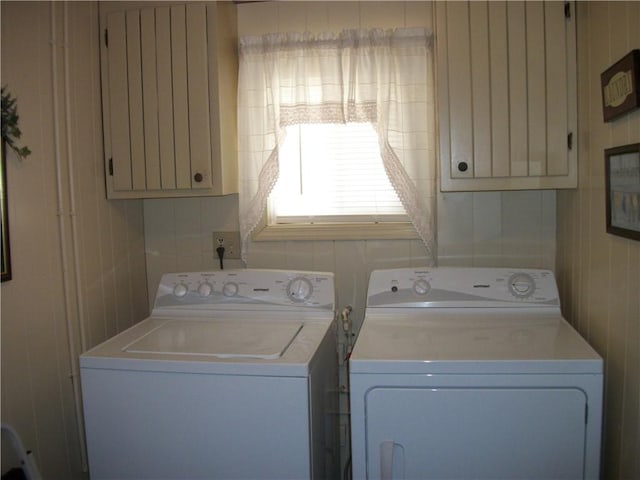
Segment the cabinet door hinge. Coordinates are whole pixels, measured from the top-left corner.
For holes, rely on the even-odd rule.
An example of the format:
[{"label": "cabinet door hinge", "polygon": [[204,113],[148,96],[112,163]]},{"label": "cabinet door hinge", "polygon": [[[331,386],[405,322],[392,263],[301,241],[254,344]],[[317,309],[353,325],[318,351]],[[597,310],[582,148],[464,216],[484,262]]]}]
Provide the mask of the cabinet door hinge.
[{"label": "cabinet door hinge", "polygon": [[110,176],[113,176],[113,160],[111,157],[108,162],[108,172]]},{"label": "cabinet door hinge", "polygon": [[564,15],[567,19],[571,18],[571,6],[570,2],[565,2],[564,7]]},{"label": "cabinet door hinge", "polygon": [[567,144],[568,150],[572,150],[573,142],[573,133],[571,132],[569,132],[567,136]]},{"label": "cabinet door hinge", "polygon": [[105,29],[104,34],[104,38],[105,46],[108,47],[108,29]]}]

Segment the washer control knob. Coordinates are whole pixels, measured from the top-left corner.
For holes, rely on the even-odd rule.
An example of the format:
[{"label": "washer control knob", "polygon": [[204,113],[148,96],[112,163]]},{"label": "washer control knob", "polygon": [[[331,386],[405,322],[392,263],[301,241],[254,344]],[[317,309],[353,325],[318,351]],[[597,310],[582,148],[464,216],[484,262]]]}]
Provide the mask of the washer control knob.
[{"label": "washer control knob", "polygon": [[419,279],[414,282],[413,286],[413,290],[417,295],[422,296],[426,295],[430,292],[431,288],[430,284],[427,280],[423,279]]},{"label": "washer control knob", "polygon": [[508,285],[509,290],[511,294],[519,298],[526,298],[530,296],[535,290],[535,281],[531,275],[522,272],[514,274],[509,278]]},{"label": "washer control knob", "polygon": [[187,295],[188,291],[188,286],[183,283],[180,283],[176,284],[173,290],[173,293],[175,297],[181,298]]},{"label": "washer control knob", "polygon": [[307,278],[303,277],[297,277],[290,281],[287,287],[287,296],[295,302],[303,302],[308,299],[311,295],[313,291],[313,287],[311,283]]},{"label": "washer control knob", "polygon": [[203,282],[198,288],[198,292],[201,297],[206,297],[210,296],[213,290],[211,283],[207,282]]},{"label": "washer control knob", "polygon": [[223,285],[222,292],[224,296],[229,297],[231,297],[236,296],[239,290],[238,284],[234,282],[228,282]]}]

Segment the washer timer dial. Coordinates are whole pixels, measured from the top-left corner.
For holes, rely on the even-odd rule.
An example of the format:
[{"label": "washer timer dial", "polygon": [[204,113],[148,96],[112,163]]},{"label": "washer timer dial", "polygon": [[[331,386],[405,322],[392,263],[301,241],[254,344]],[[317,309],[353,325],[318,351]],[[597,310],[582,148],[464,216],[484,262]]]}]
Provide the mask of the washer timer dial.
[{"label": "washer timer dial", "polygon": [[175,297],[181,298],[186,296],[188,292],[188,286],[183,283],[179,283],[174,286],[173,293]]},{"label": "washer timer dial", "polygon": [[213,291],[213,286],[208,282],[203,282],[198,288],[198,292],[201,297],[207,297],[211,295]]},{"label": "washer timer dial", "polygon": [[512,274],[508,281],[509,292],[513,295],[518,298],[526,298],[533,294],[536,288],[535,281],[532,276],[526,273],[519,272],[521,273]]},{"label": "washer timer dial", "polygon": [[224,284],[222,288],[222,292],[225,297],[233,297],[238,294],[239,288],[238,284],[234,282],[228,282]]},{"label": "washer timer dial", "polygon": [[313,287],[311,283],[307,278],[303,277],[297,277],[292,279],[287,286],[287,296],[296,302],[303,302],[309,299],[313,291]]}]

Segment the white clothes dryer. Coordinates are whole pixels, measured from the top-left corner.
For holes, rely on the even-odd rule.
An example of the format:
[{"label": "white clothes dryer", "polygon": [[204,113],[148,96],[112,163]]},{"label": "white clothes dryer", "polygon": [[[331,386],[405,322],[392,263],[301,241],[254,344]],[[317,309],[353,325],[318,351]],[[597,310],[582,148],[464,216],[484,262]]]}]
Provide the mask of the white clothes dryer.
[{"label": "white clothes dryer", "polygon": [[85,425],[91,480],[110,479],[310,479],[335,478],[338,461],[337,420],[337,359],[334,315],[335,303],[334,277],[331,273],[249,269],[167,274],[162,277],[150,317],[80,356]]},{"label": "white clothes dryer", "polygon": [[526,479],[599,479],[603,382],[603,360],[562,317],[555,279],[551,271],[483,268],[440,268],[382,270],[371,273],[365,317],[349,361],[353,476],[354,480],[371,479]]}]

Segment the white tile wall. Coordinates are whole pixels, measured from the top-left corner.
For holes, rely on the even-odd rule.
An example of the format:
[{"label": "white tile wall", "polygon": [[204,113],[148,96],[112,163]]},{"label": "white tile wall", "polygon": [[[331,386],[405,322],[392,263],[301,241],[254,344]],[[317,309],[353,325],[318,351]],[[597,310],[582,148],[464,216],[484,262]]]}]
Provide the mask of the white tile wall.
[{"label": "white tile wall", "polygon": [[[555,191],[525,191],[515,192],[448,193],[438,195],[438,265],[489,266],[514,266],[553,269],[555,256]],[[151,302],[161,276],[163,272],[216,269],[219,265],[214,257],[212,232],[218,230],[238,230],[237,196],[201,199],[164,199],[144,201],[144,214],[149,297]],[[311,241],[253,242],[250,246],[249,268],[280,268],[333,271],[341,285],[338,302],[353,304],[356,318],[362,313],[368,274],[374,269],[400,267],[427,264],[426,252],[419,240],[370,241]],[[226,268],[243,267],[241,261],[225,260]],[[342,276],[350,280],[343,283]]]},{"label": "white tile wall", "polygon": [[491,192],[441,193],[438,197],[438,264],[455,266],[515,266],[535,268],[553,268],[555,253],[555,191],[516,191],[514,192]]}]

